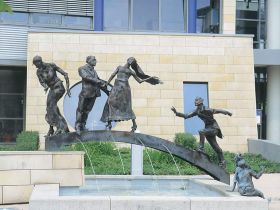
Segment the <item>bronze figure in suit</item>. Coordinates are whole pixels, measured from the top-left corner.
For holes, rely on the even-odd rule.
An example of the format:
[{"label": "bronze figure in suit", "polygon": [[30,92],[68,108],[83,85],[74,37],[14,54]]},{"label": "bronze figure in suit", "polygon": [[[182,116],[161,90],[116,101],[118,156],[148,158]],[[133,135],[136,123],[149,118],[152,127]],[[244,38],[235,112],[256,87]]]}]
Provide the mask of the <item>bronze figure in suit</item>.
[{"label": "bronze figure in suit", "polygon": [[78,134],[82,133],[80,132],[87,129],[85,127],[89,112],[91,111],[94,105],[96,98],[101,96],[100,88],[101,89],[105,87],[106,87],[106,82],[100,79],[95,69],[94,68],[96,65],[96,60],[95,56],[88,56],[86,60],[87,64],[79,68],[79,75],[81,76],[82,80],[82,90],[80,94],[79,93],[79,98],[78,107],[76,111],[76,116],[75,129]]}]

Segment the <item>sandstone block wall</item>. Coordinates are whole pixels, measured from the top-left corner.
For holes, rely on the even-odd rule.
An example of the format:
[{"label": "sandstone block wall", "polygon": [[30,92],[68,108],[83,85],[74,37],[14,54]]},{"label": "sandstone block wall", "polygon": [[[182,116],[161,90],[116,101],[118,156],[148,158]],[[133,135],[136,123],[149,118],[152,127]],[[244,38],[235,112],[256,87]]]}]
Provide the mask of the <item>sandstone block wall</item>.
[{"label": "sandstone block wall", "polygon": [[35,185],[38,184],[54,183],[63,186],[80,186],[84,184],[84,167],[83,152],[40,152],[0,152],[0,204],[23,203],[29,202],[29,199]]},{"label": "sandstone block wall", "polygon": [[[49,125],[45,122],[46,96],[36,77],[36,68],[32,64],[32,57],[40,54],[46,62],[53,62],[69,73],[70,81],[72,85],[79,81],[78,68],[85,64],[86,55],[95,55],[97,59],[96,69],[100,78],[107,80],[118,65],[123,65],[128,57],[134,56],[143,70],[148,74],[159,76],[165,84],[154,86],[145,83],[139,84],[131,78],[130,83],[132,90],[132,96],[133,108],[137,117],[138,126],[141,132],[172,140],[175,133],[184,131],[184,122],[182,118],[176,118],[170,110],[170,106],[175,106],[179,111],[183,110],[184,103],[183,94],[183,82],[208,82],[209,94],[209,102],[211,107],[228,109],[233,113],[232,117],[216,115],[217,120],[222,128],[225,138],[218,142],[224,150],[237,151],[247,151],[247,138],[255,138],[257,134],[255,111],[255,93],[252,37],[248,36],[228,35],[157,35],[92,33],[40,33],[30,32],[28,39],[27,81],[26,130],[37,130],[41,133],[46,133]],[[130,130],[131,122],[121,122],[114,128],[120,130]],[[62,99],[59,105],[62,111]]]}]

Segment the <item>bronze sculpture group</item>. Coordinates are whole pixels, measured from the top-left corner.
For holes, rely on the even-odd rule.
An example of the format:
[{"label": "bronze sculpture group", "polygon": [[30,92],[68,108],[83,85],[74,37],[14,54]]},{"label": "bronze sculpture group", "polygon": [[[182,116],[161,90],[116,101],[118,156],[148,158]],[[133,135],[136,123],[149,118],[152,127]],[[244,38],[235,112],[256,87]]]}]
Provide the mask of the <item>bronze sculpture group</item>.
[{"label": "bronze sculpture group", "polygon": [[[118,66],[107,81],[100,79],[95,69],[96,63],[97,62],[95,56],[88,56],[86,59],[86,64],[78,69],[79,74],[82,80],[82,89],[79,95],[79,100],[76,115],[75,130],[79,135],[86,130],[86,123],[88,116],[94,105],[97,97],[101,97],[101,89],[109,96],[103,110],[101,120],[106,123],[109,130],[112,128],[112,121],[123,121],[132,120],[132,133],[137,129],[136,118],[132,108],[132,104],[131,91],[128,79],[132,76],[138,83],[146,82],[152,85],[162,84],[162,82],[158,77],[146,75],[138,64],[135,58],[129,57],[123,66]],[[53,63],[45,63],[40,56],[33,57],[33,63],[37,68],[37,75],[40,83],[44,88],[46,93],[49,89],[47,100],[47,107],[46,120],[50,127],[47,136],[50,136],[69,132],[66,121],[60,112],[57,103],[64,94],[65,90],[63,83],[57,76],[57,72],[63,75],[66,81],[67,93],[70,97],[69,84],[67,73]],[[205,137],[209,143],[217,154],[220,166],[225,168],[225,162],[222,150],[217,143],[216,136],[223,137],[220,127],[214,118],[214,114],[222,114],[231,116],[232,114],[226,110],[206,108],[203,104],[203,99],[198,96],[195,100],[196,109],[192,112],[186,114],[180,113],[173,107],[170,109],[178,116],[186,119],[197,116],[205,123],[205,128],[199,131],[200,141],[200,146],[198,150],[204,152]],[[116,76],[114,84],[110,92],[106,88]],[[55,126],[56,131],[53,130]]]},{"label": "bronze sculpture group", "polygon": [[[107,81],[100,79],[95,69],[96,63],[97,62],[95,56],[88,56],[86,59],[86,64],[78,69],[79,74],[82,80],[82,89],[79,95],[79,100],[76,114],[75,131],[79,135],[86,130],[86,124],[88,116],[94,105],[97,97],[101,97],[101,90],[107,94],[108,98],[102,113],[101,121],[107,123],[106,127],[111,130],[113,121],[123,121],[132,120],[132,133],[137,129],[136,118],[132,108],[132,101],[130,85],[128,81],[131,76],[139,83],[146,82],[152,85],[162,84],[162,82],[158,77],[146,75],[133,57],[128,58],[126,63],[122,66],[118,66]],[[69,130],[66,121],[59,111],[57,104],[67,90],[67,92],[70,98],[69,81],[68,74],[53,63],[45,63],[40,56],[34,56],[33,63],[37,69],[37,76],[46,93],[48,92],[46,114],[45,118],[50,127],[47,136],[69,133]],[[171,109],[176,116],[186,119],[196,116],[200,118],[205,123],[205,128],[199,131],[199,146],[198,151],[204,154],[204,149],[205,137],[217,154],[220,167],[225,168],[226,164],[224,158],[223,152],[217,142],[216,137],[223,138],[221,130],[217,122],[214,118],[214,114],[222,114],[232,116],[231,112],[220,109],[214,109],[204,106],[202,97],[197,97],[194,102],[196,109],[189,113],[184,114],[179,112],[173,106]],[[263,193],[255,189],[252,181],[252,177],[258,178],[264,173],[264,168],[258,173],[254,172],[246,163],[241,155],[236,155],[236,169],[234,179],[233,192],[237,184],[240,195],[248,196],[258,196],[264,198]],[[62,82],[57,75],[57,72],[64,76],[66,83],[66,91]],[[114,86],[109,84],[115,77]],[[108,91],[107,86],[112,86],[111,91]]]},{"label": "bronze sculpture group", "polygon": [[[122,66],[118,66],[107,82],[99,78],[95,69],[94,68],[96,64],[96,60],[95,56],[88,56],[86,59],[86,64],[78,69],[79,74],[82,79],[82,89],[79,95],[79,100],[76,114],[75,131],[80,135],[82,131],[86,131],[86,123],[88,116],[94,105],[96,98],[101,96],[101,89],[108,95],[108,99],[106,103],[102,114],[101,121],[107,123],[108,130],[112,128],[112,121],[121,121],[132,120],[132,129],[133,133],[137,129],[136,118],[132,108],[131,90],[128,81],[131,75],[139,83],[146,82],[153,85],[162,83],[158,77],[146,75],[137,63],[136,59],[132,57],[128,58],[126,64]],[[60,73],[65,77],[67,88],[67,93],[70,98],[69,84],[69,80],[66,72],[65,72],[53,63],[44,63],[39,55],[33,58],[33,63],[37,68],[37,74],[40,84],[44,87],[45,93],[50,89],[47,100],[47,109],[46,120],[50,127],[47,136],[50,136],[69,132],[67,124],[65,120],[60,113],[57,104],[58,100],[64,95],[65,89],[61,80],[57,77],[56,72]],[[115,76],[117,77],[110,93],[107,89],[107,87]],[[53,127],[57,127],[55,133]]]},{"label": "bronze sculpture group", "polygon": [[[78,69],[79,74],[82,79],[82,89],[79,95],[79,100],[76,114],[75,131],[80,135],[82,131],[86,131],[86,123],[88,116],[94,105],[96,98],[101,96],[101,89],[109,96],[104,108],[101,119],[101,121],[107,123],[108,130],[112,128],[112,121],[123,121],[132,120],[132,131],[134,132],[137,128],[136,117],[132,109],[131,89],[128,81],[131,76],[139,83],[145,82],[154,85],[163,83],[158,77],[146,75],[138,64],[135,58],[129,57],[123,66],[118,66],[109,78],[107,82],[99,78],[95,68],[97,62],[95,56],[88,56],[86,59],[86,64]],[[57,104],[58,100],[64,95],[65,89],[61,80],[57,77],[56,72],[60,73],[65,77],[67,89],[67,93],[70,97],[69,84],[69,80],[66,72],[65,72],[53,63],[44,63],[39,55],[33,58],[33,63],[37,68],[37,74],[39,81],[44,88],[46,93],[50,89],[47,100],[47,109],[46,120],[50,127],[47,136],[66,133],[69,131],[66,121],[60,113]],[[223,153],[216,140],[216,136],[223,138],[221,130],[213,115],[220,113],[231,116],[230,112],[219,109],[211,109],[204,106],[202,98],[198,97],[195,100],[196,110],[187,114],[179,113],[173,106],[171,109],[176,115],[185,119],[197,116],[205,122],[205,128],[199,131],[200,139],[200,144],[199,151],[203,152],[205,137],[209,143],[218,155],[219,163],[220,167],[225,167],[225,163]],[[107,87],[115,76],[116,78],[112,89],[109,93]],[[57,127],[55,133],[53,127]]]}]

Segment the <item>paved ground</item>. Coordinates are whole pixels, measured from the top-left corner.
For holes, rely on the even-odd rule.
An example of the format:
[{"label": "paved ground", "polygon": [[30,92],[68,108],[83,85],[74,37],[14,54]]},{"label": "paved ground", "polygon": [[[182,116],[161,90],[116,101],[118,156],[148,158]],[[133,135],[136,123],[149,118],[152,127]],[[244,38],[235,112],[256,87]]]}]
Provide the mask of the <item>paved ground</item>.
[{"label": "paved ground", "polygon": [[260,179],[256,180],[254,180],[255,187],[263,192],[263,193],[265,197],[266,198],[270,200],[269,206],[269,210],[280,210],[280,174],[264,174]]},{"label": "paved ground", "polygon": [[28,204],[19,204],[17,205],[0,205],[0,210],[28,210]]},{"label": "paved ground", "polygon": [[[269,210],[280,210],[280,173],[278,174],[265,174],[258,180],[254,180],[255,187],[263,192],[265,196],[269,201]],[[22,204],[20,205],[0,205],[0,210],[28,210],[28,204]]]}]

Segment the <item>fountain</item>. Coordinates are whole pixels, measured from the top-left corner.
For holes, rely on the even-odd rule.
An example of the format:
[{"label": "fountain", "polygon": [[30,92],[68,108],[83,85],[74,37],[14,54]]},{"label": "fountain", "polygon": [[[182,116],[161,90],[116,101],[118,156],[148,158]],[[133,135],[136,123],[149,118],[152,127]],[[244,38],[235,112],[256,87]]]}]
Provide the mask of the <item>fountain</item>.
[{"label": "fountain", "polygon": [[[109,176],[86,176],[85,185],[78,187],[63,187],[56,184],[36,185],[30,200],[30,210],[58,210],[98,209],[102,210],[133,209],[155,209],[159,210],[167,209],[174,210],[219,209],[223,210],[235,209],[258,210],[268,209],[267,201],[254,197],[248,198],[241,197],[236,193],[230,193],[225,190],[230,182],[230,176],[224,169],[223,153],[216,143],[216,135],[222,137],[220,129],[212,115],[216,113],[223,113],[231,116],[230,112],[223,110],[206,109],[200,99],[195,102],[198,108],[195,112],[188,114],[178,113],[174,107],[172,111],[178,116],[188,118],[197,115],[208,124],[200,133],[201,152],[187,149],[170,141],[159,138],[155,136],[134,132],[137,127],[134,114],[130,106],[131,96],[128,79],[132,75],[139,83],[147,82],[153,85],[161,83],[158,77],[146,76],[134,58],[129,58],[124,66],[119,66],[107,82],[99,79],[94,69],[96,58],[90,55],[87,59],[87,64],[78,70],[83,80],[83,87],[80,96],[75,125],[76,132],[62,132],[55,135],[47,135],[45,143],[46,151],[57,151],[64,146],[81,142],[85,150],[84,142],[93,141],[106,142],[106,141],[127,143],[152,148],[170,154],[180,176],[156,176],[151,159],[148,154],[150,163],[154,172],[154,176],[125,176],[121,175]],[[95,99],[101,95],[100,90],[104,89],[116,75],[117,79],[114,85],[105,106],[102,117],[103,121],[107,122],[107,130],[100,130],[88,131],[85,124],[90,111],[89,104],[93,106]],[[182,176],[174,157],[178,157],[197,167],[216,180],[212,180],[205,176],[200,177]],[[204,137],[208,140],[219,156],[220,165],[213,163],[203,151]],[[112,131],[111,121],[121,121],[124,120],[133,120],[132,132],[120,131]],[[85,100],[93,89],[96,95],[91,96],[92,102]],[[130,102],[119,100],[116,96],[123,97]],[[116,109],[120,104],[122,108],[122,112]],[[123,167],[122,155],[118,152]],[[94,166],[90,164],[95,175]]]}]

